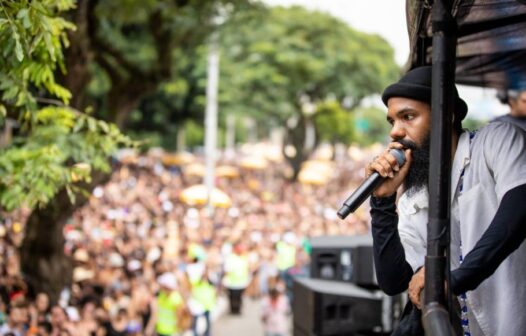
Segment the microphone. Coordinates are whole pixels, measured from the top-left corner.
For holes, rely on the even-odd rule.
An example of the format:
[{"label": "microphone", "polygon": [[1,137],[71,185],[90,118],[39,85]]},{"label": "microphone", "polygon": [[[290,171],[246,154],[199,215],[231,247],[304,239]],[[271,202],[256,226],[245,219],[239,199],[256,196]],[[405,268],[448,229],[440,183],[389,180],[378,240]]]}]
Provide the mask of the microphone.
[{"label": "microphone", "polygon": [[[375,171],[349,196],[337,213],[338,217],[344,220],[349,214],[354,212],[372,193],[384,180],[384,179],[379,173]],[[405,162],[405,155],[403,150],[394,148],[389,151],[396,159],[400,168]]]}]

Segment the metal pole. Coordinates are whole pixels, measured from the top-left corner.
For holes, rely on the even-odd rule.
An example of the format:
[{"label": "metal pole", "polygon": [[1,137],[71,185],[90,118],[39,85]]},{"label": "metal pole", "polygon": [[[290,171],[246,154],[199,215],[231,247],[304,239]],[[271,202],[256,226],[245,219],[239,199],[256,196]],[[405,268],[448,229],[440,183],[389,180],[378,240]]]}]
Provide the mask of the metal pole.
[{"label": "metal pole", "polygon": [[451,171],[452,151],[452,120],[454,104],[453,96],[454,90],[456,46],[456,23],[451,14],[452,0],[438,0],[433,2],[432,13],[433,43],[432,52],[432,115],[430,152],[429,189],[429,211],[427,255],[425,262],[425,269],[424,312],[423,317],[426,334],[435,335],[454,335],[446,310],[445,277],[450,265],[446,261],[446,252],[449,244]]},{"label": "metal pole", "polygon": [[217,104],[217,99],[219,75],[219,55],[217,43],[218,43],[218,36],[216,32],[211,36],[211,40],[209,46],[206,95],[205,128],[205,149],[206,171],[204,180],[207,191],[208,198],[207,207],[211,214],[213,210],[213,207],[210,201],[212,191],[215,185],[215,168],[216,158],[217,136],[217,115],[218,111]]}]

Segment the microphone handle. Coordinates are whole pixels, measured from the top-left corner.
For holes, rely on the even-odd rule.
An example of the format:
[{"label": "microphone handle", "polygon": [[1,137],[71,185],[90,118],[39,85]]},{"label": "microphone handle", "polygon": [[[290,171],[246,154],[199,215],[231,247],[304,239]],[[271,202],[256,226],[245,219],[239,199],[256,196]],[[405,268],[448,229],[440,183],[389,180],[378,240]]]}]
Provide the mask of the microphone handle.
[{"label": "microphone handle", "polygon": [[384,179],[378,172],[374,172],[361,184],[359,188],[355,190],[353,194],[347,199],[337,213],[338,217],[342,219],[346,218],[349,214],[353,212],[369,197],[379,184],[381,184]]}]

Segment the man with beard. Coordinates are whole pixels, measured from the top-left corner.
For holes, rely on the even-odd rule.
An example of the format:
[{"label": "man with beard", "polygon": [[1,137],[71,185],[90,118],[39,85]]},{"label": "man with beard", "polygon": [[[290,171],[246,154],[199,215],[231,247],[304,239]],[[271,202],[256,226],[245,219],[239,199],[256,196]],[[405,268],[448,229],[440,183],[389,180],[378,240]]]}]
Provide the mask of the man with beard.
[{"label": "man with beard", "polygon": [[[494,122],[475,133],[462,131],[461,124],[468,108],[455,89],[455,103],[451,152],[452,156],[450,257],[452,273],[449,288],[460,300],[463,335],[516,335],[526,329],[526,318],[520,314],[520,305],[526,302],[525,277],[526,245],[522,244],[526,234],[526,208],[524,204],[526,191],[526,134],[509,123]],[[409,288],[410,299],[419,308],[420,294],[424,286],[424,258],[426,254],[428,211],[428,199],[427,180],[429,164],[429,141],[431,126],[431,66],[413,69],[384,91],[382,98],[388,108],[387,119],[392,126],[390,134],[392,141],[384,152],[366,167],[367,176],[376,171],[386,179],[375,191],[371,199],[372,232],[375,266],[379,285],[388,295],[398,294]],[[396,158],[388,152],[392,147],[405,150],[406,164],[399,168]],[[401,185],[403,190],[397,204],[396,193]]]}]

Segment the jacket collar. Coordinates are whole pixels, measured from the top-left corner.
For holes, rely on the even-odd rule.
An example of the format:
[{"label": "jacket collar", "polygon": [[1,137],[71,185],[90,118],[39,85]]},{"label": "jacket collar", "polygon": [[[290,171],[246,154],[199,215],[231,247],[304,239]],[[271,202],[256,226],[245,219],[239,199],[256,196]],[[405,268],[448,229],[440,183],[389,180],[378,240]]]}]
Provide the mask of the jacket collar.
[{"label": "jacket collar", "polygon": [[469,131],[465,131],[460,135],[457,147],[454,157],[452,166],[451,181],[451,200],[453,200],[458,189],[461,175],[466,166],[470,164],[470,135]]}]

